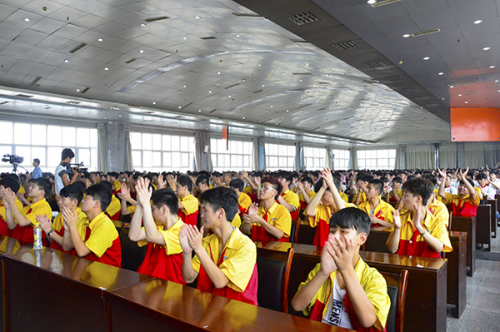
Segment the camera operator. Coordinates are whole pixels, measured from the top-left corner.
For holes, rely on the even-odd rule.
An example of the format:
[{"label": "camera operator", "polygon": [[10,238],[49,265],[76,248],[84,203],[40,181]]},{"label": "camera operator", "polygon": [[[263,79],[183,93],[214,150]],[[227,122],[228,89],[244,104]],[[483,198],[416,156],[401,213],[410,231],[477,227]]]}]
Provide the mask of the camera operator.
[{"label": "camera operator", "polygon": [[39,166],[40,165],[40,161],[38,158],[34,158],[36,159],[33,159],[33,166],[35,167],[33,170],[31,175],[32,179],[36,179],[42,177],[42,171]]},{"label": "camera operator", "polygon": [[62,150],[60,165],[59,163],[55,171],[55,194],[58,195],[61,189],[70,184],[74,183],[77,179],[79,173],[73,170],[69,165],[71,162],[75,155],[73,151],[68,148]]}]

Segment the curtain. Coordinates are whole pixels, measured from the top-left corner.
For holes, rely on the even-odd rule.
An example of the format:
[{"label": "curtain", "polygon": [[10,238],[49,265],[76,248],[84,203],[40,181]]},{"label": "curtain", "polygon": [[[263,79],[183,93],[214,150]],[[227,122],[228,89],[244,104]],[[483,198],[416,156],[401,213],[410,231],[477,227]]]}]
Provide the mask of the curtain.
[{"label": "curtain", "polygon": [[426,145],[421,145],[419,146],[407,146],[405,154],[405,169],[435,169],[435,151],[434,146]]},{"label": "curtain", "polygon": [[107,132],[107,128],[106,124],[97,124],[98,136],[98,169],[99,171],[107,173],[109,171],[108,166],[108,149]]},{"label": "curtain", "polygon": [[439,167],[445,169],[451,169],[456,168],[458,167],[457,150],[457,145],[455,144],[440,144],[439,147]]},{"label": "curtain", "polygon": [[395,164],[395,169],[397,170],[402,169],[401,166],[401,150],[402,148],[398,146],[396,149]]},{"label": "curtain", "polygon": [[496,164],[496,144],[494,143],[484,143],[483,147],[484,151],[484,166],[488,165],[488,167],[494,167]]},{"label": "curtain", "polygon": [[485,156],[483,143],[464,143],[464,167],[475,168],[479,168],[485,166]]},{"label": "curtain", "polygon": [[124,164],[124,171],[132,171],[133,169],[132,151],[130,137],[130,127],[125,127],[124,133],[125,137],[125,143]]},{"label": "curtain", "polygon": [[258,170],[260,169],[260,165],[259,156],[260,155],[259,150],[259,140],[256,138],[255,137],[252,141],[253,145],[253,151],[252,166],[252,170]]},{"label": "curtain", "polygon": [[266,159],[265,144],[262,139],[259,139],[259,158],[260,168],[262,171],[266,170]]},{"label": "curtain", "polygon": [[201,142],[200,133],[195,133],[194,136],[194,141],[195,149],[194,158],[195,160],[193,166],[194,166],[193,171],[198,171],[202,169],[202,164],[201,166],[202,161],[201,158],[202,160],[203,147],[201,146]]}]

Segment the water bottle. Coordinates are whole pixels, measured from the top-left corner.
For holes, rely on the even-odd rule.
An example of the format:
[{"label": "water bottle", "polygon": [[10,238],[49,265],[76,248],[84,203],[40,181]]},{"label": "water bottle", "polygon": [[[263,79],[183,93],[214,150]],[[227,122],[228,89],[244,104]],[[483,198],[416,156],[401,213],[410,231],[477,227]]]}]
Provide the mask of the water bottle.
[{"label": "water bottle", "polygon": [[34,235],[34,242],[33,249],[36,250],[40,250],[43,248],[42,243],[42,230],[39,223],[37,221],[33,229]]}]

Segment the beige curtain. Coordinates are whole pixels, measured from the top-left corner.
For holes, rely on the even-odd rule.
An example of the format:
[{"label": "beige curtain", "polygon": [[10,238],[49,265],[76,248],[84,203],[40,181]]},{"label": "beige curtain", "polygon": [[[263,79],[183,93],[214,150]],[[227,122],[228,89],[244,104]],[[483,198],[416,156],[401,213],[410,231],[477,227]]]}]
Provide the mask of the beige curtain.
[{"label": "beige curtain", "polygon": [[106,124],[97,124],[98,136],[98,169],[99,171],[107,173],[109,171],[108,166],[108,149],[107,132],[107,128]]},{"label": "beige curtain", "polygon": [[125,144],[124,165],[124,171],[132,171],[133,169],[132,151],[131,147],[130,134],[130,127],[125,127],[124,133],[125,139]]},{"label": "beige curtain", "polygon": [[471,168],[479,168],[485,166],[485,159],[484,148],[483,143],[464,143],[464,166]]},{"label": "beige curtain", "polygon": [[417,146],[407,146],[405,154],[405,169],[435,169],[435,153],[434,146],[430,145],[419,145]]},{"label": "beige curtain", "polygon": [[456,144],[440,144],[439,149],[439,161],[440,165],[439,166],[440,168],[449,169],[457,168],[457,148]]}]

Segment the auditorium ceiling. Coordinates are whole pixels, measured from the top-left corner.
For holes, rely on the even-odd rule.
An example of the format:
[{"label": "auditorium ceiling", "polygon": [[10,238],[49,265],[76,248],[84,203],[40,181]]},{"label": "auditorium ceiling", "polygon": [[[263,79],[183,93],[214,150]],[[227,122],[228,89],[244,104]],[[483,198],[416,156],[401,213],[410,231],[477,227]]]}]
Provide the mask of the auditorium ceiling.
[{"label": "auditorium ceiling", "polygon": [[[499,34],[497,11],[489,10],[482,23],[470,28],[464,17],[455,18],[466,9],[455,11],[451,5],[457,1],[409,1],[373,8],[364,1],[228,1],[224,0],[142,1],[123,0],[107,1],[89,0],[85,1],[63,0],[51,1],[3,0],[0,6],[0,111],[55,116],[59,118],[127,121],[145,125],[170,126],[196,130],[219,130],[222,125],[233,126],[238,133],[260,134],[267,129],[277,135],[306,135],[353,143],[374,143],[410,133],[425,133],[411,136],[414,141],[449,139],[449,104],[463,107],[455,96],[450,97],[450,91],[466,95],[470,107],[482,106],[486,97],[498,103],[497,95],[491,96],[495,69],[483,67],[495,59],[495,39],[491,39],[491,52],[482,51],[487,58],[478,57],[466,38],[454,48],[447,44],[457,33],[486,41],[484,28],[492,29],[491,34]],[[441,32],[426,36],[402,38],[402,34],[419,32],[437,24],[436,19],[416,19],[439,10],[452,12],[455,24],[444,18],[439,26]],[[496,16],[496,29],[491,27],[491,15]],[[466,29],[482,28],[482,34]],[[473,84],[465,85],[473,76],[477,78]]]}]

